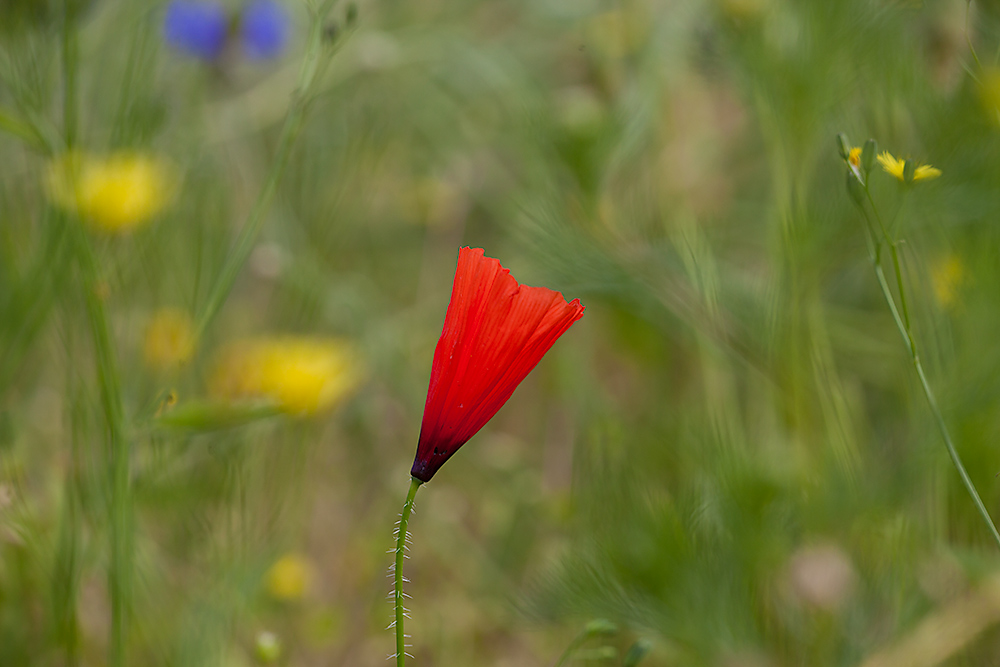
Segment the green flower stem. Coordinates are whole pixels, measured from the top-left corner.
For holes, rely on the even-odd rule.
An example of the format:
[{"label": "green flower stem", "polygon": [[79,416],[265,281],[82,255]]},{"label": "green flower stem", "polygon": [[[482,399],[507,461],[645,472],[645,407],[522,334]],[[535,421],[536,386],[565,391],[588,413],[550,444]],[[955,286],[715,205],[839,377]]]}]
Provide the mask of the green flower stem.
[{"label": "green flower stem", "polygon": [[311,89],[323,64],[333,52],[325,48],[323,39],[324,17],[333,3],[327,0],[314,16],[295,92],[281,132],[276,153],[263,187],[259,193],[238,236],[237,240],[209,294],[208,299],[197,322],[196,337],[200,337],[204,332],[227,298],[243,266],[251,254],[281,178],[287,166],[294,143],[300,133],[308,104],[311,99]]},{"label": "green flower stem", "polygon": [[[915,346],[912,338],[911,327],[900,263],[895,239],[893,239],[883,222],[869,190],[867,181],[865,187],[865,193],[873,211],[880,230],[890,251],[897,283],[898,290],[908,346],[912,350]],[[880,244],[877,243],[878,252],[877,257],[880,261]]]},{"label": "green flower stem", "polygon": [[873,266],[882,294],[909,354],[932,414],[945,443],[950,458],[979,513],[987,525],[996,544],[1000,547],[1000,534],[967,471],[955,446],[923,368],[910,328],[906,307],[905,290],[895,245],[882,222],[866,184],[865,189],[868,199],[891,253],[893,259],[898,291],[903,312],[901,316],[882,268],[879,249],[881,241],[874,237],[874,227],[864,206],[860,207],[867,224],[870,246],[875,248],[872,258]]},{"label": "green flower stem", "polygon": [[405,610],[403,606],[403,576],[402,572],[405,553],[408,522],[412,511],[416,492],[423,482],[415,478],[411,478],[411,482],[401,515],[397,531],[394,567],[394,592],[396,655],[395,653],[397,667],[403,667],[405,663],[406,650],[404,628]]},{"label": "green flower stem", "polygon": [[70,220],[67,226],[75,237],[78,259],[83,279],[84,300],[95,348],[101,402],[107,427],[110,462],[110,551],[109,584],[111,608],[111,620],[109,644],[111,667],[123,667],[126,663],[126,646],[132,563],[131,539],[130,454],[130,442],[126,436],[121,387],[107,311],[100,293],[97,264],[89,239],[78,221]]}]

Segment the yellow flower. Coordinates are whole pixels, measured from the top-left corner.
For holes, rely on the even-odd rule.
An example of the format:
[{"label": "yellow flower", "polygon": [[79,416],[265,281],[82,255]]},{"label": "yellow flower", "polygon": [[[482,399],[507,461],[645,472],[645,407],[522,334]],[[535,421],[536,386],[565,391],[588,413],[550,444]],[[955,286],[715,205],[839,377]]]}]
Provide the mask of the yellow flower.
[{"label": "yellow flower", "polygon": [[855,169],[860,168],[860,159],[862,152],[862,147],[852,147],[849,152],[848,161]]},{"label": "yellow flower", "polygon": [[108,233],[125,233],[145,223],[162,209],[169,200],[173,189],[173,180],[170,168],[165,163],[151,157],[129,152],[118,152],[105,157],[98,157],[74,152],[65,155],[50,164],[48,176],[49,193],[55,203],[66,209],[75,211],[96,229]]},{"label": "yellow flower", "polygon": [[294,601],[302,598],[312,583],[314,576],[314,570],[310,561],[297,554],[291,553],[283,556],[274,563],[268,570],[265,576],[266,589],[273,598],[283,601]]},{"label": "yellow flower", "polygon": [[[884,151],[876,157],[885,171],[900,180],[905,182],[905,170],[906,160],[901,160],[896,158],[886,151]],[[913,180],[916,181],[933,179],[939,177],[942,172],[938,169],[928,165],[917,165],[913,174]]]},{"label": "yellow flower", "polygon": [[323,339],[287,337],[283,338],[242,341],[231,345],[221,356],[210,384],[210,393],[227,400],[253,398],[273,401],[281,410],[291,414],[312,414],[331,407],[352,391],[360,382],[362,373],[356,352],[352,346],[342,341]]},{"label": "yellow flower", "polygon": [[959,288],[966,282],[966,269],[960,258],[951,253],[935,261],[931,268],[931,281],[935,295],[940,305],[947,309],[957,304]]},{"label": "yellow flower", "polygon": [[195,345],[194,334],[191,319],[185,311],[173,308],[164,308],[153,313],[146,325],[143,349],[144,359],[148,366],[157,370],[166,370],[183,364],[191,358]]}]

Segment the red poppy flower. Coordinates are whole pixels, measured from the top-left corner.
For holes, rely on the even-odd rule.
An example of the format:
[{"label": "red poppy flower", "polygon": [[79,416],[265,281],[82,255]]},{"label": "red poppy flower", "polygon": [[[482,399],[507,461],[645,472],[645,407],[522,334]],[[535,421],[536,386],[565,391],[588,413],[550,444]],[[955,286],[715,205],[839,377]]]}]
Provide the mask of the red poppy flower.
[{"label": "red poppy flower", "polygon": [[585,311],[578,298],[567,304],[561,293],[545,288],[520,285],[496,259],[485,257],[483,248],[460,248],[453,290],[442,333],[435,351],[418,447],[411,475],[422,482],[429,481],[442,464],[487,423],[510,397],[516,388],[554,343]]}]

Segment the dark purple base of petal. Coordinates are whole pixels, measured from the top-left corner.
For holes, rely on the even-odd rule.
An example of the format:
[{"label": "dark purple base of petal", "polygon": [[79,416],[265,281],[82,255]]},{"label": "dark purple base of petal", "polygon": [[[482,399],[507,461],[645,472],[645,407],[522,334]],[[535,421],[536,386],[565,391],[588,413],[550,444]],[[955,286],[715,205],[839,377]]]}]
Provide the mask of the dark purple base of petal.
[{"label": "dark purple base of petal", "polygon": [[450,458],[454,451],[448,452],[435,448],[430,454],[423,458],[420,457],[419,450],[411,469],[411,476],[423,482],[428,482],[442,465]]}]

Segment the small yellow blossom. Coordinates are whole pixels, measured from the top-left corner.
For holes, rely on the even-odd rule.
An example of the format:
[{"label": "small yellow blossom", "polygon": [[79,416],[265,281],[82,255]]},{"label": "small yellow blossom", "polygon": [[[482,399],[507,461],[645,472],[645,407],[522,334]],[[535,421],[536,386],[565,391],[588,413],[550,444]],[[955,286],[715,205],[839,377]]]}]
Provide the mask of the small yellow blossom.
[{"label": "small yellow blossom", "polygon": [[191,319],[185,311],[173,308],[164,308],[153,313],[146,325],[143,348],[144,360],[149,367],[158,370],[167,370],[182,365],[191,359],[195,346],[194,334]]},{"label": "small yellow blossom", "polygon": [[856,169],[860,168],[860,160],[862,152],[862,147],[852,147],[849,152],[848,161],[852,167]]},{"label": "small yellow blossom", "polygon": [[98,157],[74,152],[65,155],[50,164],[48,176],[49,193],[55,203],[66,209],[75,211],[97,230],[112,234],[128,232],[146,222],[160,211],[170,199],[174,187],[170,168],[163,162],[148,156],[129,152],[118,152],[105,157]]},{"label": "small yellow blossom", "polygon": [[295,601],[304,597],[314,578],[314,569],[311,562],[303,556],[293,553],[282,556],[268,570],[265,576],[266,591],[274,598],[283,601]]},{"label": "small yellow blossom", "polygon": [[959,290],[966,281],[966,269],[960,258],[951,253],[938,259],[931,267],[931,281],[937,301],[943,308],[950,308],[957,304]]},{"label": "small yellow blossom", "polygon": [[241,341],[231,345],[221,355],[210,384],[210,392],[223,399],[258,399],[271,400],[282,410],[291,414],[313,414],[331,407],[355,389],[361,379],[360,364],[353,346],[342,341],[325,339],[286,337],[284,338]]},{"label": "small yellow blossom", "polygon": [[[906,160],[901,160],[896,158],[886,151],[884,151],[876,157],[885,171],[901,181],[905,181],[905,168]],[[938,169],[928,165],[920,165],[915,168],[913,176],[913,181],[928,180],[939,177],[942,172]]]}]

